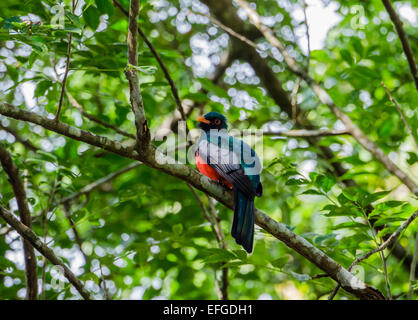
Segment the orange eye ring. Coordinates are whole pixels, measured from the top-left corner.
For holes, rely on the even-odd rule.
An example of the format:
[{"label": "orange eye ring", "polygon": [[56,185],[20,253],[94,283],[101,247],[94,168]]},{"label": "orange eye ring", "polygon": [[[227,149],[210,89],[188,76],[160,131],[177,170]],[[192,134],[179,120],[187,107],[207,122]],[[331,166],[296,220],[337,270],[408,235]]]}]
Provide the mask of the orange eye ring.
[{"label": "orange eye ring", "polygon": [[219,119],[215,119],[214,122],[215,125],[220,125],[221,124],[221,120]]}]

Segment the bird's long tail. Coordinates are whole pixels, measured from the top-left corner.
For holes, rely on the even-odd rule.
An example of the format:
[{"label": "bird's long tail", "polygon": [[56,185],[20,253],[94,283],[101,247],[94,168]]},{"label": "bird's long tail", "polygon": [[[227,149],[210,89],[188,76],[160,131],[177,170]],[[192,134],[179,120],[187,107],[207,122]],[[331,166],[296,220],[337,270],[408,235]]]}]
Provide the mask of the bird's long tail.
[{"label": "bird's long tail", "polygon": [[251,253],[253,248],[254,228],[254,197],[249,197],[244,194],[236,187],[234,187],[234,216],[231,234],[235,239],[237,243],[241,245],[249,253]]}]

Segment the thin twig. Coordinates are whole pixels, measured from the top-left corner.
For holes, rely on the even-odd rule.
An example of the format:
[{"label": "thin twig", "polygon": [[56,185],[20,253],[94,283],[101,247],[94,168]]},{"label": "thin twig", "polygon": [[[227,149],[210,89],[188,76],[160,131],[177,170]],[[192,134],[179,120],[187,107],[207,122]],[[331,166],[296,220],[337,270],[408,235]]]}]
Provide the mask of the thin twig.
[{"label": "thin twig", "polygon": [[306,1],[304,0],[303,1],[303,5],[304,21],[306,28],[307,46],[307,51],[308,49],[307,55],[306,72],[308,75],[310,67],[311,49],[311,45],[309,27],[307,17],[307,13],[306,9],[307,9]]},{"label": "thin twig", "polygon": [[134,139],[136,139],[136,136],[125,131],[120,129],[119,128],[100,119],[86,112],[84,109],[72,95],[66,89],[67,96],[72,106],[80,111],[82,115],[89,119],[90,120],[99,124],[107,128],[111,129],[120,134],[127,137]]},{"label": "thin twig", "polygon": [[68,203],[82,195],[89,193],[95,189],[106,183],[127,172],[135,168],[136,168],[142,164],[141,162],[133,162],[127,166],[120,169],[114,172],[87,185],[78,191],[60,200],[56,205],[58,205]]},{"label": "thin twig", "polygon": [[382,0],[383,3],[391,19],[394,24],[400,40],[410,68],[411,74],[415,83],[416,88],[418,91],[418,72],[417,65],[415,59],[414,54],[409,44],[408,38],[403,28],[403,24],[400,18],[392,6],[390,0]]},{"label": "thin twig", "polygon": [[128,27],[127,43],[128,53],[128,65],[125,71],[126,78],[128,79],[130,92],[130,102],[135,120],[137,143],[136,147],[139,152],[146,153],[148,148],[150,145],[150,133],[145,114],[143,100],[139,83],[138,71],[134,68],[138,66],[138,50],[137,35],[139,10],[140,4],[139,0],[131,0],[130,5]]},{"label": "thin twig", "polygon": [[103,288],[102,289],[104,293],[105,299],[107,300],[111,300],[111,297],[107,288],[106,284],[106,280],[104,278],[102,267],[101,261],[100,263],[99,261],[100,275],[99,285],[101,288],[101,284],[103,284]]},{"label": "thin twig", "polygon": [[271,131],[255,132],[247,131],[240,132],[238,135],[250,135],[254,134],[262,136],[281,137],[281,136],[286,137],[322,137],[329,136],[348,135],[351,133],[346,130],[305,130],[301,129],[299,130],[291,130],[279,132]]},{"label": "thin twig", "polygon": [[411,264],[410,270],[409,285],[409,290],[408,294],[409,300],[412,300],[413,296],[413,284],[415,280],[415,273],[418,257],[418,232],[416,235],[415,243],[415,247],[413,257]]},{"label": "thin twig", "polygon": [[[225,240],[225,236],[223,230],[222,231],[221,221],[218,215],[212,198],[207,195],[206,195],[211,215],[214,219],[216,224],[216,228],[218,231],[219,236],[220,234],[219,246],[225,250],[227,249],[227,244]],[[222,280],[222,284],[220,287],[221,296],[221,300],[228,300],[228,289],[229,285],[228,274],[228,268],[223,266],[226,264],[224,263],[221,264]]]},{"label": "thin twig", "polygon": [[386,286],[388,297],[389,300],[392,300],[392,296],[390,282],[387,266],[387,256],[386,258],[383,251],[381,251],[379,252],[382,260],[384,271]]},{"label": "thin twig", "polygon": [[87,256],[84,251],[82,247],[82,244],[83,242],[79,234],[75,224],[71,217],[70,207],[70,203],[68,202],[64,202],[63,205],[65,215],[69,223],[74,235],[75,240],[79,248],[79,249],[83,256],[86,262],[87,262]]},{"label": "thin twig", "polygon": [[[60,177],[57,171],[57,174],[54,180],[50,194],[48,198],[47,206],[42,211],[41,215],[42,215],[43,237],[43,241],[46,245],[47,243],[48,225],[48,214],[51,210],[52,206],[54,209],[51,211],[54,212],[55,208],[53,204],[56,193],[56,189],[59,181],[60,181]],[[45,300],[45,284],[46,268],[46,264],[47,262],[45,256],[43,256],[42,273],[41,297],[42,300]]]},{"label": "thin twig", "polygon": [[[295,124],[297,124],[297,98],[301,82],[301,78],[298,78],[295,82],[291,95],[292,115],[292,119]],[[305,0],[303,0],[303,6],[304,20],[306,31],[307,44],[307,48],[308,52],[307,53],[306,71],[307,75],[309,73],[310,63],[311,48],[310,41],[309,25],[308,25],[306,9],[307,5]]]},{"label": "thin twig", "polygon": [[[68,75],[71,56],[72,36],[72,32],[70,32],[68,38],[68,42],[66,60],[66,67],[64,75],[62,82],[62,86],[59,101],[57,112],[55,117],[55,121],[59,121],[61,111],[62,107],[65,90]],[[75,5],[74,0],[72,0],[72,13],[74,14]]]},{"label": "thin twig", "polygon": [[381,84],[385,90],[390,99],[393,103],[397,109],[406,127],[414,141],[416,146],[418,147],[418,143],[413,132],[406,119],[399,105],[396,100],[391,94],[389,90],[386,86],[382,80],[381,83]]}]

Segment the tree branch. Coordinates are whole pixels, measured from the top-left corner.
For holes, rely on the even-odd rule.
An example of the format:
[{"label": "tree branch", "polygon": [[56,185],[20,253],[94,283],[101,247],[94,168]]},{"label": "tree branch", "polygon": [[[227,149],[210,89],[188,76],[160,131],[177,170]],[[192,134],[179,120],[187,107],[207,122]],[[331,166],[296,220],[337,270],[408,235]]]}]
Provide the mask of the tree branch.
[{"label": "tree branch", "polygon": [[383,4],[389,15],[395,27],[402,45],[403,49],[409,65],[412,77],[415,83],[416,88],[418,91],[418,71],[416,62],[414,56],[414,54],[409,44],[408,38],[403,28],[403,24],[400,18],[392,6],[390,0],[382,0]]},{"label": "tree branch", "polygon": [[[62,107],[65,90],[67,78],[68,76],[70,62],[71,56],[72,36],[72,32],[70,32],[68,36],[67,54],[66,57],[66,69],[65,67],[64,77],[62,81],[62,86],[59,101],[57,112],[55,117],[55,121],[59,121],[61,111]],[[75,7],[75,5],[74,0],[72,0],[72,13],[74,13]]]},{"label": "tree branch", "polygon": [[[399,236],[402,231],[406,229],[409,225],[418,215],[418,211],[416,211],[393,233],[392,233],[390,237],[384,242],[376,248],[371,250],[365,254],[355,259],[353,263],[351,264],[347,270],[351,271],[353,267],[360,263],[362,261],[367,259],[372,255],[378,252],[380,252],[389,247],[393,246],[395,242]],[[331,300],[334,298],[338,291],[341,285],[337,285],[331,294],[328,299]]]},{"label": "tree branch", "polygon": [[281,137],[279,136],[290,137],[320,137],[331,136],[346,135],[350,135],[350,133],[346,130],[304,130],[300,129],[302,130],[291,130],[280,132],[269,131],[265,131],[261,134],[266,136]]},{"label": "tree branch", "polygon": [[358,264],[362,261],[368,258],[375,253],[382,251],[388,247],[393,245],[399,236],[402,231],[406,229],[409,225],[418,215],[418,211],[416,211],[393,233],[392,233],[390,237],[378,247],[370,251],[364,255],[358,258],[352,263],[348,269],[350,271],[354,266]]},{"label": "tree branch", "polygon": [[347,114],[337,107],[332,99],[329,95],[314,79],[309,76],[297,62],[287,51],[284,46],[274,34],[273,30],[263,24],[259,15],[245,0],[235,0],[238,4],[247,14],[250,20],[269,42],[272,45],[279,50],[290,70],[305,80],[310,85],[320,101],[329,107],[336,117],[342,121],[346,128],[357,141],[367,150],[373,155],[375,159],[381,162],[386,168],[390,172],[406,185],[415,195],[418,195],[418,185],[393,162],[375,143],[368,139],[361,129],[357,127]]},{"label": "tree branch", "polygon": [[413,132],[406,119],[399,105],[392,95],[391,94],[389,90],[386,86],[382,80],[381,83],[386,92],[389,97],[389,98],[393,103],[397,109],[406,127],[414,141],[416,146],[418,147],[418,143]]},{"label": "tree branch", "polygon": [[62,267],[64,271],[65,276],[69,281],[76,289],[84,299],[89,300],[90,298],[90,294],[83,286],[81,282],[72,272],[54,253],[47,245],[42,242],[39,238],[32,230],[22,223],[11,213],[7,211],[4,207],[0,205],[0,216],[22,236],[26,240],[53,264]]},{"label": "tree branch", "polygon": [[[25,188],[19,174],[18,169],[13,160],[9,152],[5,149],[4,145],[0,142],[0,161],[11,185],[16,199],[20,217],[22,223],[29,228],[31,227],[31,216],[27,200]],[[26,287],[26,299],[31,300],[36,300],[38,293],[37,264],[36,256],[32,245],[27,241],[23,239],[23,249],[25,261]]]},{"label": "tree branch", "polygon": [[[154,56],[160,66],[160,67],[163,72],[165,77],[169,83],[177,108],[180,113],[182,121],[186,121],[186,114],[183,107],[176,87],[173,80],[170,75],[166,67],[160,57],[158,53],[153,46],[140,27],[138,26],[137,30],[139,34],[146,44]],[[119,8],[125,16],[129,17],[129,13],[117,0],[113,0],[113,4]]]},{"label": "tree branch", "polygon": [[150,143],[150,133],[145,114],[142,96],[139,84],[138,72],[135,68],[138,64],[138,53],[137,34],[139,10],[139,0],[130,0],[130,6],[127,41],[128,53],[128,65],[125,71],[125,74],[129,82],[130,90],[130,102],[135,119],[135,123],[137,134],[137,150],[143,152],[147,152],[147,149]]},{"label": "tree branch", "polygon": [[416,237],[415,242],[415,247],[413,257],[411,264],[410,270],[409,285],[409,289],[408,296],[411,301],[413,297],[413,284],[415,280],[415,273],[418,257],[418,232],[415,237]]},{"label": "tree branch", "polygon": [[[180,179],[199,189],[231,209],[233,208],[233,199],[230,191],[222,187],[201,174],[189,166],[182,164],[169,164],[168,157],[160,153],[158,150],[151,146],[149,152],[145,153],[139,153],[132,148],[128,148],[117,142],[107,138],[98,136],[71,126],[37,115],[31,112],[26,111],[4,104],[0,104],[0,114],[18,119],[35,123],[55,132],[59,133],[76,140],[100,147],[104,149],[128,158],[139,160],[148,166]],[[361,281],[355,277],[334,260],[318,249],[305,239],[290,231],[287,226],[276,221],[267,216],[263,211],[255,210],[255,220],[256,224],[297,252],[306,258],[336,281],[341,284],[344,289],[361,299],[384,299],[384,297],[380,292]]]}]

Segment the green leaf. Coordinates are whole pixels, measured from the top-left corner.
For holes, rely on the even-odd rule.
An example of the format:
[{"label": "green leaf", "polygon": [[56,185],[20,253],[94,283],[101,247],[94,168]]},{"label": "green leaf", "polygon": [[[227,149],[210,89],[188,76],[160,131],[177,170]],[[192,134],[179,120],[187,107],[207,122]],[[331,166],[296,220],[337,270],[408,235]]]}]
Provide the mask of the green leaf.
[{"label": "green leaf", "polygon": [[368,67],[363,66],[359,65],[355,65],[352,69],[354,73],[366,79],[377,79],[378,77],[378,76],[375,71],[372,70]]},{"label": "green leaf", "polygon": [[110,0],[95,0],[95,3],[100,13],[104,14],[108,14],[109,17],[112,17],[114,13],[114,8]]},{"label": "green leaf", "polygon": [[327,62],[329,58],[329,57],[328,53],[324,50],[314,50],[312,51],[311,52],[311,59],[323,62]]},{"label": "green leaf", "polygon": [[362,44],[360,39],[356,37],[352,37],[351,40],[351,42],[355,50],[361,58],[362,57],[363,57],[364,52],[364,48]]},{"label": "green leaf", "polygon": [[294,178],[290,179],[286,181],[286,185],[304,185],[308,183],[309,183],[309,181],[305,179],[292,179]]},{"label": "green leaf", "polygon": [[342,205],[344,205],[350,202],[350,200],[346,197],[345,197],[343,193],[340,193],[337,198],[338,202]]},{"label": "green leaf", "polygon": [[335,185],[336,181],[333,177],[329,176],[324,176],[324,177],[321,182],[321,188],[322,188],[324,192],[328,193],[334,185]]},{"label": "green leaf", "polygon": [[236,256],[239,259],[243,261],[246,261],[247,259],[247,253],[243,250],[232,250],[232,251]]},{"label": "green leaf", "polygon": [[77,16],[71,12],[66,10],[65,12],[65,16],[74,24],[74,26],[82,30],[83,26],[78,16]]},{"label": "green leaf", "polygon": [[48,90],[51,85],[52,85],[52,81],[48,80],[43,80],[39,82],[38,83],[35,90],[35,97],[39,98],[45,94],[46,90]]},{"label": "green leaf", "polygon": [[286,256],[276,259],[270,262],[273,266],[279,269],[283,268],[287,263],[290,257],[287,254]]},{"label": "green leaf", "polygon": [[352,57],[350,52],[348,50],[344,49],[342,49],[341,51],[340,49],[340,54],[343,59],[350,65],[353,65],[354,61],[353,57]]},{"label": "green leaf", "polygon": [[391,234],[397,230],[398,226],[392,225],[388,227],[383,228],[385,229],[380,230],[378,234],[377,235],[378,238],[381,238],[389,234]]},{"label": "green leaf", "polygon": [[180,235],[183,231],[183,225],[181,224],[177,224],[173,226],[172,229],[175,235]]},{"label": "green leaf", "polygon": [[303,194],[318,195],[323,195],[322,193],[314,189],[309,189],[301,193]]},{"label": "green leaf", "polygon": [[91,5],[83,12],[83,15],[84,19],[89,27],[94,31],[96,30],[99,25],[100,21],[100,14],[96,7]]},{"label": "green leaf", "polygon": [[227,261],[233,260],[237,258],[236,255],[229,251],[224,249],[216,248],[206,249],[202,254],[203,258],[203,262],[208,264],[222,262],[229,262]]},{"label": "green leaf", "polygon": [[365,194],[363,197],[359,198],[359,203],[364,207],[388,195],[391,191],[384,191],[380,192],[377,192],[373,194]]},{"label": "green leaf", "polygon": [[389,201],[383,202],[384,205],[390,208],[394,208],[405,204],[408,202],[402,201],[398,201],[393,200]]},{"label": "green leaf", "polygon": [[395,217],[384,217],[379,219],[372,225],[375,227],[376,227],[390,223],[402,221],[403,221],[407,220],[405,218]]},{"label": "green leaf", "polygon": [[367,229],[370,227],[367,225],[362,223],[356,222],[350,221],[352,222],[345,222],[332,227],[333,230],[343,229],[345,228],[352,229],[359,228],[363,229]]},{"label": "green leaf", "polygon": [[408,152],[409,157],[407,161],[409,165],[412,165],[416,163],[417,161],[418,163],[418,153],[412,152]]},{"label": "green leaf", "polygon": [[54,154],[40,150],[37,150],[36,153],[38,154],[44,159],[48,161],[55,162],[57,162],[57,158]]},{"label": "green leaf", "polygon": [[333,205],[329,205],[333,207],[329,207],[325,210],[329,210],[329,213],[325,214],[325,216],[330,217],[344,216],[361,217],[362,215],[362,213],[355,207],[347,207],[349,206],[341,207],[335,206]]},{"label": "green leaf", "polygon": [[342,194],[348,199],[352,201],[357,201],[357,197],[358,197],[356,189],[350,188],[344,188],[346,189],[342,190]]}]

